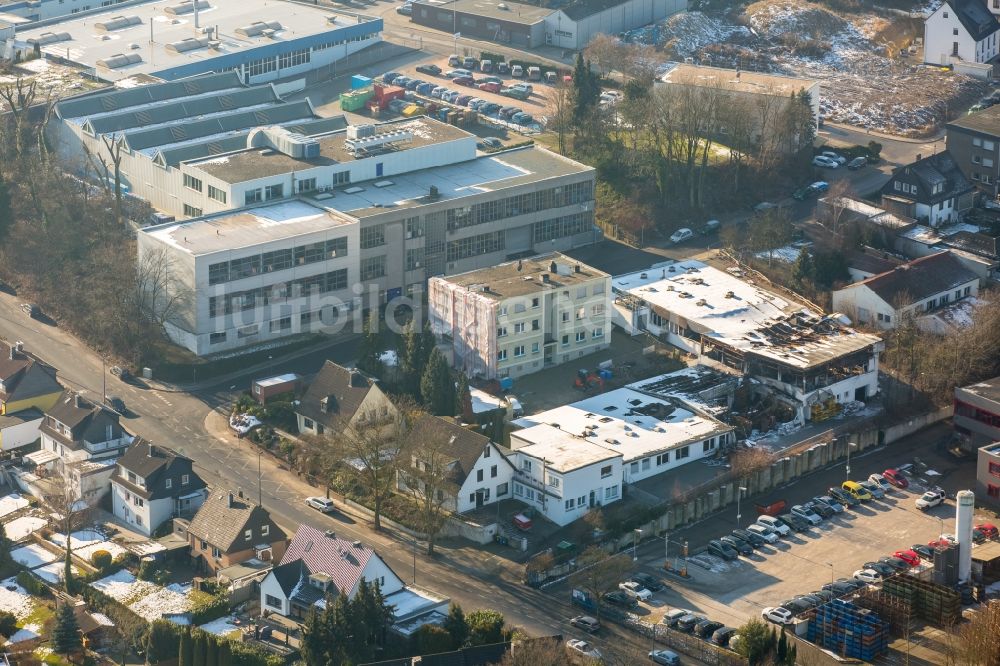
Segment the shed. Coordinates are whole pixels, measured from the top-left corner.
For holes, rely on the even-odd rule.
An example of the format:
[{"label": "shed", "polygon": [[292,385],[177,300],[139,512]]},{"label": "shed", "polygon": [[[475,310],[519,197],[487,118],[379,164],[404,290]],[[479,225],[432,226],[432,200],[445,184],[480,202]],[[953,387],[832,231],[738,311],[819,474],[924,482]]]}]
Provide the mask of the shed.
[{"label": "shed", "polygon": [[297,392],[300,386],[300,378],[297,374],[291,373],[281,375],[262,379],[254,380],[252,384],[252,393],[256,401],[261,404],[265,404],[273,397],[281,394]]}]

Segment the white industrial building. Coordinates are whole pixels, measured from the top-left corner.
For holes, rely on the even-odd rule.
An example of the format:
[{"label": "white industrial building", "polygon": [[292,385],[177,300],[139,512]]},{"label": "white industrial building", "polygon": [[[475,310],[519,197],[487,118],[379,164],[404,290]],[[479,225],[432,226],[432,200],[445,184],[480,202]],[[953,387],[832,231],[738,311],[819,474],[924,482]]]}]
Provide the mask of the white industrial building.
[{"label": "white industrial building", "polygon": [[[428,276],[462,272],[537,253],[537,248],[562,250],[594,242],[599,236],[593,223],[594,169],[533,145],[492,154],[477,153],[475,135],[431,119],[424,118],[327,133],[312,141],[264,130],[251,135],[270,137],[264,146],[183,162],[187,205],[220,212],[188,221],[144,228],[138,235],[139,260],[158,252],[167,255],[175,289],[184,291],[185,302],[167,328],[173,340],[198,354],[207,354],[342,325],[346,313],[423,292]],[[298,155],[299,149],[319,152],[312,157]]]},{"label": "white industrial building", "polygon": [[446,277],[430,277],[428,285],[429,317],[433,333],[450,344],[453,365],[472,377],[489,379],[521,376],[607,348],[610,343],[610,276],[558,253],[551,253]]},{"label": "white industrial building", "polygon": [[614,278],[613,322],[633,335],[645,331],[699,358],[701,363],[756,380],[755,389],[764,390],[791,407],[799,423],[829,414],[845,403],[865,400],[877,393],[878,356],[883,347],[881,338],[849,329],[838,317],[819,314],[760,287],[697,261],[689,260],[659,266]]},{"label": "white industrial building", "polygon": [[0,6],[0,21],[15,24],[43,21],[88,11],[95,7],[106,7],[121,4],[129,0],[101,0],[97,2],[93,0],[14,0],[3,2]]},{"label": "white industrial building", "polygon": [[601,34],[616,36],[624,32],[660,21],[674,14],[687,10],[688,0],[580,0],[563,5],[544,18],[545,45],[576,50],[583,50],[596,35]]},{"label": "white industrial building", "polygon": [[236,71],[246,83],[260,83],[297,76],[327,66],[381,40],[382,19],[299,2],[248,0],[238,2],[211,0],[154,0],[147,2],[84,5],[85,10],[45,20],[8,26],[0,31],[0,54],[11,60],[40,54],[45,58],[81,67],[97,78],[108,81],[137,80],[144,76],[165,80],[178,80],[212,72]]}]

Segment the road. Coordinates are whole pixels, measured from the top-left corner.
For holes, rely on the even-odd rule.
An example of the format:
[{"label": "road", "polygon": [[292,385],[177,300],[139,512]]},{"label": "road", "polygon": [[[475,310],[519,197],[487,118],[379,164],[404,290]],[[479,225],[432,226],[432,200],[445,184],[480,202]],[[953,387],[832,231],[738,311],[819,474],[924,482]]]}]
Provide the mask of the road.
[{"label": "road", "polygon": [[[258,463],[262,482],[259,490],[265,507],[290,534],[303,523],[370,544],[402,578],[459,602],[468,610],[491,607],[503,613],[508,622],[536,635],[564,635],[577,638],[580,632],[569,626],[568,619],[578,614],[565,597],[556,598],[521,584],[513,573],[515,567],[505,566],[494,556],[469,548],[440,547],[432,559],[407,537],[388,531],[376,532],[367,525],[340,513],[324,516],[304,506],[303,497],[320,493],[267,456],[261,456],[244,440],[237,440],[225,429],[221,415],[237,390],[249,385],[251,374],[187,393],[124,383],[107,373],[99,356],[62,328],[30,319],[19,309],[17,297],[0,292],[0,336],[9,341],[25,341],[25,348],[58,369],[61,383],[100,402],[106,379],[108,394],[122,397],[131,413],[123,421],[128,430],[152,442],[170,447],[195,460],[195,469],[216,492],[239,488],[252,497],[258,492]],[[349,342],[287,362],[275,362],[273,372],[315,373],[325,358],[346,363],[354,357],[357,345]],[[647,641],[614,625],[592,641],[609,654],[621,649],[649,650]]]}]

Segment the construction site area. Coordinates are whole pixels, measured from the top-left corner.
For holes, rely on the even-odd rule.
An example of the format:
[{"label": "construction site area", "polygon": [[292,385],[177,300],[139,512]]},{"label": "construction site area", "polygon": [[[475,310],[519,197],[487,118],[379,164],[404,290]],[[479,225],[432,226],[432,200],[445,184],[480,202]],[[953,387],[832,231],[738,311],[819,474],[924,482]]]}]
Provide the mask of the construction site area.
[{"label": "construction site area", "polygon": [[701,2],[698,10],[677,14],[664,21],[622,34],[627,42],[651,45],[664,70],[669,61],[688,61],[698,64],[805,77],[822,82],[821,111],[823,119],[904,136],[920,137],[930,135],[957,113],[963,112],[990,91],[988,83],[940,67],[923,64],[922,42],[924,2],[888,2],[901,8],[880,9],[858,5],[856,12],[842,9],[852,4],[834,0],[761,0],[750,3]]}]

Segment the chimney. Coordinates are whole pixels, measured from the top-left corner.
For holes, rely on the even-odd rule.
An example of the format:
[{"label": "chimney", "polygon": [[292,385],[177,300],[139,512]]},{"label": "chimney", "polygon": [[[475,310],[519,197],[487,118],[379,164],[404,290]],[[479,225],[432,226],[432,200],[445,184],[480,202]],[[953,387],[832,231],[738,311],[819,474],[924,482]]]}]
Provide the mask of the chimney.
[{"label": "chimney", "polygon": [[227,506],[231,509],[234,505],[234,494],[230,491],[228,494],[228,499]]},{"label": "chimney", "polygon": [[153,458],[153,445],[150,443],[148,443],[147,450],[147,457],[152,458]]},{"label": "chimney", "polygon": [[581,266],[578,262],[574,267],[574,272],[577,273],[581,273]]},{"label": "chimney", "polygon": [[14,360],[15,356],[15,347],[14,345],[10,345],[9,350],[9,358],[10,360]]},{"label": "chimney", "polygon": [[82,396],[79,394],[74,394],[74,403],[75,407],[80,409],[84,408],[84,404]]},{"label": "chimney", "polygon": [[922,154],[919,154],[919,152],[916,156],[916,160],[914,161],[920,161],[922,158]]},{"label": "chimney", "polygon": [[238,497],[243,500],[244,496],[242,489],[239,489],[238,492]]},{"label": "chimney", "polygon": [[552,261],[549,266],[549,272],[553,274],[557,272],[557,263],[554,261]]},{"label": "chimney", "polygon": [[358,549],[362,549],[363,547],[362,542],[359,540],[355,540],[357,541],[352,542],[353,547]]},{"label": "chimney", "polygon": [[543,283],[549,283],[550,281],[550,277],[548,273],[543,273],[542,275],[542,279]]},{"label": "chimney", "polygon": [[199,19],[198,0],[192,0],[194,11],[194,26],[196,30],[200,27],[199,24]]},{"label": "chimney", "polygon": [[23,341],[17,341],[14,346],[15,346],[16,351],[19,353],[23,352],[23,349],[24,345]]},{"label": "chimney", "polygon": [[523,262],[520,258],[518,261],[517,267],[517,271],[520,272],[522,271],[523,267]]}]

